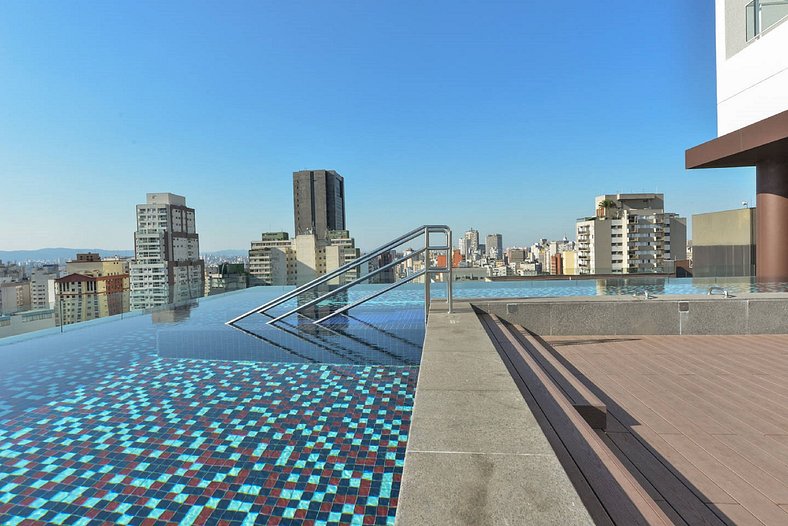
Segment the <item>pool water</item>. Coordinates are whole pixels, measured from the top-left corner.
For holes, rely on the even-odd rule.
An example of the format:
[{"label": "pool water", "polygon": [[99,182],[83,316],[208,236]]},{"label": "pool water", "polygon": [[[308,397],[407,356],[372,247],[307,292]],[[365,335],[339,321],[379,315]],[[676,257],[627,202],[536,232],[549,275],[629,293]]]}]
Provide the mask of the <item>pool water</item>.
[{"label": "pool water", "polygon": [[324,330],[297,318],[283,330],[269,326],[262,315],[247,319],[242,332],[223,322],[283,292],[274,288],[257,288],[202,300],[149,314],[16,341],[0,347],[3,366],[0,376],[0,524],[167,524],[393,524],[424,334],[423,305],[372,305],[331,321]]},{"label": "pool water", "polygon": [[[144,314],[131,314],[0,340],[0,524],[346,524],[393,524],[425,329],[422,285],[408,284],[316,327],[307,317],[294,316],[275,327],[266,323],[271,318],[255,314],[230,327],[225,322],[287,291],[280,287],[259,287],[198,300]],[[502,298],[628,294],[705,294],[709,286],[720,285],[732,292],[786,291],[786,284],[759,285],[748,279],[709,280],[650,278],[595,280],[456,283],[456,298]],[[344,297],[304,314],[316,318],[381,286],[356,286]],[[446,297],[445,284],[433,284],[435,301]],[[296,306],[293,300],[270,313],[273,317]]]}]

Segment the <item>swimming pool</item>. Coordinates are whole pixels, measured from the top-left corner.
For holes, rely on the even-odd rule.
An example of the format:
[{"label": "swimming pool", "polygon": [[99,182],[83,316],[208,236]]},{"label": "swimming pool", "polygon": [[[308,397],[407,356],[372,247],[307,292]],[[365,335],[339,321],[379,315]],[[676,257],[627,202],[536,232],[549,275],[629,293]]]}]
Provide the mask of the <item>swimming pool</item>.
[{"label": "swimming pool", "polygon": [[0,523],[87,524],[97,520],[116,524],[190,523],[247,524],[393,524],[424,332],[423,309],[381,305],[364,308],[321,329],[294,322],[290,333],[265,326],[264,318],[250,319],[243,332],[223,325],[227,319],[279,294],[280,290],[260,288],[200,300],[150,314],[91,324],[64,332],[22,339],[0,347],[3,366],[0,378]]},{"label": "swimming pool", "polygon": [[[224,322],[286,291],[279,287],[260,287],[202,299],[148,313],[114,317],[0,341],[0,523],[87,524],[96,521],[121,524],[188,523],[247,524],[393,524],[424,335],[423,286],[410,283],[318,328],[303,319],[292,319],[278,329],[267,325],[264,316],[251,316],[234,328]],[[784,291],[784,284],[757,285],[750,279],[717,280],[637,278],[633,279],[511,282],[459,282],[455,288],[456,298],[605,295],[650,292],[655,295],[705,293],[710,285],[720,285],[732,292]],[[345,300],[352,301],[380,285],[354,287]],[[435,283],[432,296],[445,298],[445,287]],[[280,306],[273,316],[295,306],[295,302]],[[333,308],[328,304],[319,307],[321,315]]]}]

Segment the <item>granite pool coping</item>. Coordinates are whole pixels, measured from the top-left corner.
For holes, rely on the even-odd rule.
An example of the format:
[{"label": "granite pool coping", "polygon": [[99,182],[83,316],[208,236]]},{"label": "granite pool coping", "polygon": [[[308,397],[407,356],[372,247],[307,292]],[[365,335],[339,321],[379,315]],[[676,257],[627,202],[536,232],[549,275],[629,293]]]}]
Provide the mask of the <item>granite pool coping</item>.
[{"label": "granite pool coping", "polygon": [[518,388],[469,303],[456,301],[453,314],[445,313],[445,303],[435,302],[431,311],[427,328],[412,418],[396,520],[399,526],[443,524],[448,525],[555,524],[569,525],[594,524],[590,516]]}]

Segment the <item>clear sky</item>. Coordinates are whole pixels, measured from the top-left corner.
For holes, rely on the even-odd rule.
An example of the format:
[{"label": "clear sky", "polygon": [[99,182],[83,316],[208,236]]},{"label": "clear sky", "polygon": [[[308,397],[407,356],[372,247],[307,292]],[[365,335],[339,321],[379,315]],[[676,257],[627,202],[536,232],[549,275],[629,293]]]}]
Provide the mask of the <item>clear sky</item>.
[{"label": "clear sky", "polygon": [[459,233],[473,226],[482,234],[502,232],[505,246],[529,244],[539,237],[574,237],[575,218],[593,213],[593,197],[606,192],[665,192],[666,209],[685,215],[734,208],[755,198],[754,169],[685,171],[684,149],[716,137],[713,0],[671,0],[624,2],[438,1],[325,2],[25,1],[4,0],[0,17],[0,251],[58,246],[131,249],[135,226],[134,205],[144,202],[146,192],[181,193],[195,210],[202,250],[244,249],[265,230],[293,230],[292,171],[331,168],[345,176],[348,226],[362,248],[369,249],[423,223],[446,223]]}]

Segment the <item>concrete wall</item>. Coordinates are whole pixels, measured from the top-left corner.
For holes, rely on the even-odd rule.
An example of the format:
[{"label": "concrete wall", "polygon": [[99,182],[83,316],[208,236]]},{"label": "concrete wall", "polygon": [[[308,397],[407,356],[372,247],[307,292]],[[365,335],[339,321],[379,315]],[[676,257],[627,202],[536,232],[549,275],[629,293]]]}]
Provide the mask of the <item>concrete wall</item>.
[{"label": "concrete wall", "polygon": [[670,256],[673,261],[687,259],[687,233],[686,218],[680,217],[670,217]]},{"label": "concrete wall", "polygon": [[513,323],[520,324],[539,335],[638,335],[673,334],[677,335],[710,334],[788,334],[788,294],[749,294],[727,299],[720,296],[673,296],[667,299],[618,298],[614,297],[583,300],[578,298],[567,300],[537,300],[474,302],[475,306]]},{"label": "concrete wall", "polygon": [[750,0],[716,0],[716,30],[718,135],[723,135],[788,109],[788,62],[788,24],[784,21],[761,34],[762,35],[746,43],[745,7]]},{"label": "concrete wall", "polygon": [[756,216],[754,207],[693,215],[692,237],[693,241],[693,274],[697,277],[751,276],[755,274],[755,248]]}]

